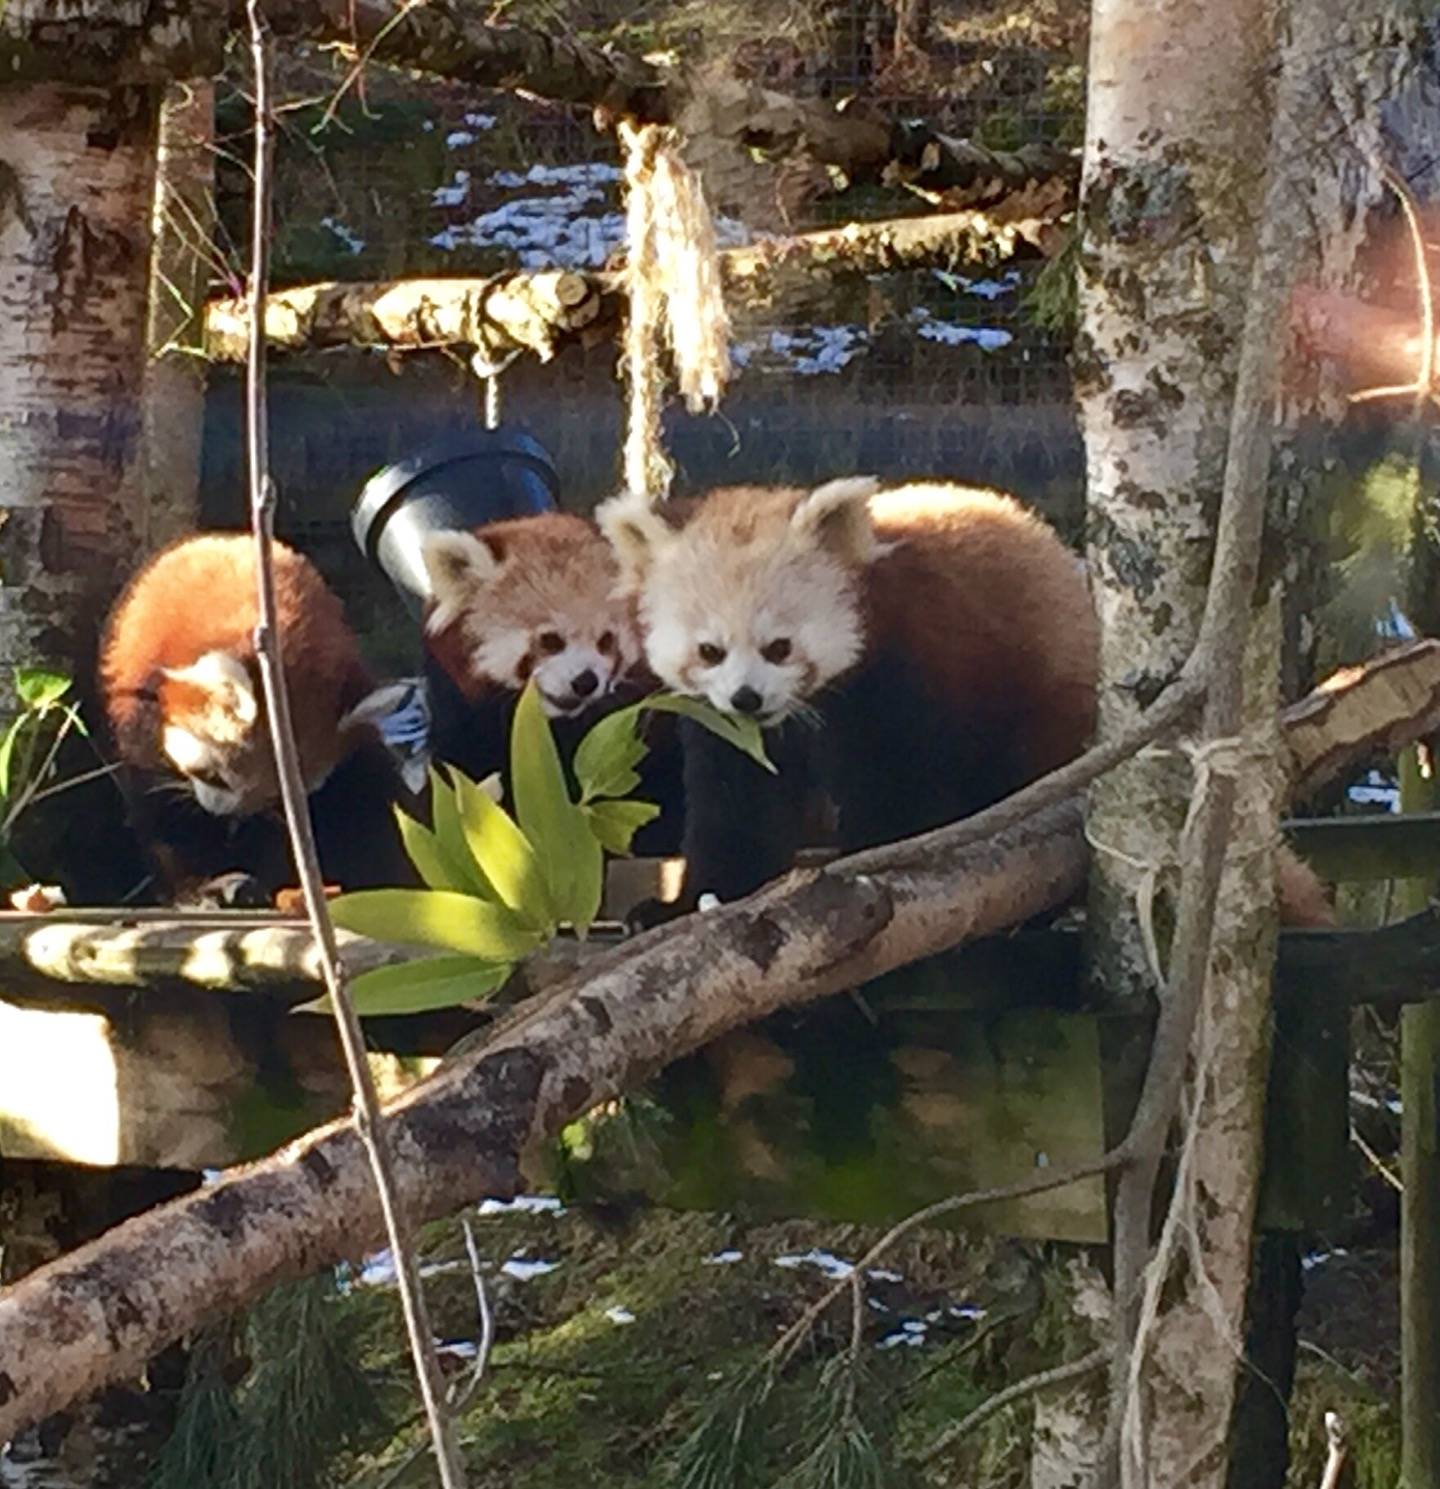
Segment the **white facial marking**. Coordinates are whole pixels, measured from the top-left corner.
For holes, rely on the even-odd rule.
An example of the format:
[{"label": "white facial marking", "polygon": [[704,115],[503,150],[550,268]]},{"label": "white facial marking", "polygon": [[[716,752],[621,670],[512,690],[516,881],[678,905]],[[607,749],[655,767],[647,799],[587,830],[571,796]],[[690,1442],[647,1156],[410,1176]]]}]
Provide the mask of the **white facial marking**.
[{"label": "white facial marking", "polygon": [[212,761],[212,750],[190,731],[172,725],[164,728],[162,740],[164,752],[181,772],[187,774],[196,769],[206,768]]},{"label": "white facial marking", "polygon": [[240,812],[241,800],[239,793],[192,779],[191,784],[198,804],[208,813],[218,816],[233,816]]},{"label": "white facial marking", "polygon": [[216,719],[215,730],[237,740],[258,719],[259,705],[250,676],[244,665],[228,653],[213,650],[204,654],[188,667],[165,670],[164,675],[178,682],[189,684],[209,694],[212,700],[211,714],[228,718],[228,724],[223,725]]},{"label": "white facial marking", "polygon": [[195,778],[197,772],[223,781],[226,775],[220,767],[220,757],[211,745],[188,730],[173,725],[163,728],[162,746],[165,753],[180,772],[186,777],[199,805],[210,814],[226,816],[236,813],[241,805],[239,792],[212,780],[200,780]]},{"label": "white facial marking", "polygon": [[[614,681],[615,656],[605,656],[593,647],[569,642],[561,652],[545,657],[535,665],[533,674],[547,714],[551,717],[563,717],[581,713],[602,699],[610,690]],[[575,690],[575,680],[589,673],[596,683],[588,692]]]}]

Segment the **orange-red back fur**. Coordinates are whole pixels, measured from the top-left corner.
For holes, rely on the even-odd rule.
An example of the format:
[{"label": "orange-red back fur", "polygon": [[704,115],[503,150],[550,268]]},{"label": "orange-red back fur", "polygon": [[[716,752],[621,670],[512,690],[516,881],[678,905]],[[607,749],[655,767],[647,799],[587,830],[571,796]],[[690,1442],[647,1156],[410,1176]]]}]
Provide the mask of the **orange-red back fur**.
[{"label": "orange-red back fur", "polygon": [[[161,771],[173,768],[160,747],[164,725],[184,727],[203,714],[209,700],[205,689],[185,680],[164,677],[164,669],[186,669],[207,653],[224,653],[244,667],[260,696],[253,635],[258,616],[253,540],[248,535],[215,533],[185,537],[159,553],[134,577],[112,611],[101,646],[101,681],[106,710],[122,757],[130,764]],[[340,603],[308,560],[279,542],[274,547],[280,641],[301,761],[308,781],[324,775],[344,754],[339,722],[366,695],[371,681]],[[262,717],[256,725],[262,736],[267,727]]]}]

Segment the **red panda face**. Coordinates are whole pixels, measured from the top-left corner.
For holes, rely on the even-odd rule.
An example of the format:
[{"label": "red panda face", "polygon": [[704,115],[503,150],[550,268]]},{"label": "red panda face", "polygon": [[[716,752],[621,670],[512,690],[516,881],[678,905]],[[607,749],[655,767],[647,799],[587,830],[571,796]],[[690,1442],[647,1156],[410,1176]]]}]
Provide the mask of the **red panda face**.
[{"label": "red panda face", "polygon": [[705,699],[723,711],[753,716],[766,726],[807,711],[813,698],[860,660],[865,642],[862,602],[864,570],[874,551],[866,507],[873,481],[833,482],[810,493],[786,488],[736,488],[712,493],[678,531],[654,508],[627,496],[606,504],[597,515],[619,558],[625,585],[637,597],[647,659],[653,671],[669,688]]},{"label": "red panda face", "polygon": [[[254,632],[258,618],[254,543],[247,533],[204,533],[181,539],[149,560],[132,579],[108,618],[101,648],[101,692],[119,756],[127,765],[148,772],[174,772],[204,810],[223,816],[254,814],[277,806],[279,791],[254,654]],[[279,637],[304,781],[312,791],[356,743],[358,725],[373,730],[377,706],[365,697],[371,683],[341,605],[309,560],[278,541],[273,550]]]},{"label": "red panda face", "polygon": [[456,639],[469,686],[519,691],[533,678],[547,715],[553,718],[578,716],[607,696],[639,661],[641,653],[632,603],[615,595],[618,573],[607,544],[588,522],[560,513],[493,524],[474,532],[436,532],[425,542],[424,557],[432,589],[432,606],[426,622],[426,634],[434,638],[448,632]]},{"label": "red panda face", "polygon": [[164,670],[157,688],[161,721],[160,747],[168,763],[185,779],[201,808],[217,816],[246,815],[269,808],[278,798],[278,784],[266,725],[261,718],[255,683],[245,665],[226,652],[207,652],[187,667]]}]

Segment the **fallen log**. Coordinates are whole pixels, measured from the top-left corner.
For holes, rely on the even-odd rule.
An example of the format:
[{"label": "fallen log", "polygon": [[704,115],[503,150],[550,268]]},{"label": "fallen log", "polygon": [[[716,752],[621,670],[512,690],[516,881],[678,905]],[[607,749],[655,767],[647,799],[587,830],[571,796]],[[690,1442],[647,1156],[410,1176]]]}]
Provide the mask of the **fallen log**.
[{"label": "fallen log", "polygon": [[[565,1124],[736,1027],[860,983],[929,955],[1008,928],[1062,904],[1082,887],[1087,859],[1080,798],[1069,796],[990,838],[957,846],[966,823],[790,876],[744,901],[685,919],[616,947],[522,1005],[387,1108],[403,1200],[416,1220],[442,1215],[482,1196],[510,1197],[521,1185],[527,1159]],[[191,1195],[137,1217],[0,1292],[0,1441],[110,1382],[133,1377],[153,1354],[212,1316],[235,1310],[278,1282],[372,1247],[382,1229],[359,1138],[347,1122],[331,1124]],[[1347,722],[1345,749],[1327,750],[1323,713],[1350,720],[1365,711],[1375,746],[1391,750],[1436,728],[1430,677],[1440,646],[1427,640],[1341,674],[1284,715],[1296,777],[1310,787],[1360,758],[1364,745]]]},{"label": "fallen log", "polygon": [[[520,1188],[527,1156],[573,1119],[642,1082],[657,1069],[742,1024],[842,989],[962,941],[1016,924],[1075,894],[1083,881],[1086,855],[1078,800],[1045,811],[1004,836],[950,853],[901,844],[783,880],[754,897],[650,933],[591,962],[580,974],[520,1008],[468,1051],[388,1108],[388,1123],[403,1203],[417,1222],[488,1195],[508,1197]],[[383,1230],[360,1139],[347,1121],[330,1125],[219,1182],[136,1218],[26,1277],[0,1296],[0,1440],[109,1382],[135,1375],[153,1354],[209,1317],[232,1311],[276,1283],[375,1246]]]},{"label": "fallen log", "polygon": [[[626,289],[621,273],[545,270],[508,272],[482,278],[427,278],[372,282],[311,284],[278,291],[267,297],[264,318],[268,345],[280,351],[312,351],[347,346],[408,351],[459,345],[479,349],[495,362],[521,351],[547,362],[567,345],[588,344],[615,333],[625,309]],[[1054,250],[1059,230],[1039,217],[1002,222],[975,210],[850,225],[726,250],[720,256],[725,285],[731,296],[756,305],[823,291],[838,280],[923,267],[989,267],[1018,258],[1042,256]],[[205,351],[215,360],[244,360],[250,323],[243,297],[212,301],[205,310]]]}]

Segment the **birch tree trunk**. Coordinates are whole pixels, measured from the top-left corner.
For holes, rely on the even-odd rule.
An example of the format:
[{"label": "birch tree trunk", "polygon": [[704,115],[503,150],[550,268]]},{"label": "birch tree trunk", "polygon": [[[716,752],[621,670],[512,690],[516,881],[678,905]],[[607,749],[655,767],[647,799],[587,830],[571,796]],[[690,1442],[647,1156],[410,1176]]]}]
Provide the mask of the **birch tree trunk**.
[{"label": "birch tree trunk", "polygon": [[152,221],[152,252],[142,424],[145,499],[143,545],[147,553],[197,527],[207,361],[204,356],[204,308],[213,266],[214,83],[203,81],[171,85],[161,106]]},{"label": "birch tree trunk", "polygon": [[[1089,478],[1088,554],[1102,628],[1101,732],[1123,729],[1173,679],[1195,645],[1204,609],[1231,418],[1238,342],[1245,315],[1268,138],[1277,17],[1271,0],[1234,0],[1204,5],[1168,0],[1142,8],[1117,0],[1098,0],[1093,11],[1084,185],[1080,378]],[[1195,1238],[1190,1264],[1166,1291],[1139,1388],[1147,1441],[1140,1466],[1126,1453],[1126,1480],[1173,1488],[1223,1485],[1259,1170],[1274,942],[1273,853],[1281,797],[1276,734],[1280,634],[1277,596],[1257,594],[1244,667],[1245,701],[1233,831],[1217,904],[1206,997],[1191,1061],[1205,1072],[1191,1087],[1196,1207],[1185,1218]],[[1163,962],[1184,820],[1195,780],[1184,754],[1171,750],[1143,756],[1098,782],[1090,800],[1092,973],[1109,996],[1149,995],[1158,980],[1143,928],[1151,912]]]},{"label": "birch tree trunk", "polygon": [[143,364],[157,92],[145,84],[103,90],[52,83],[0,85],[0,580],[0,716],[12,708],[11,666],[44,662],[82,668],[100,609],[135,553],[140,510],[139,399]]},{"label": "birch tree trunk", "polygon": [[[1324,241],[1312,245],[1311,276],[1323,283],[1353,262],[1372,181],[1378,96],[1370,84],[1397,33],[1393,6],[1344,7],[1326,0],[1234,0],[1202,7],[1163,3],[1141,12],[1116,0],[1096,0],[1083,209],[1081,390],[1091,479],[1089,553],[1102,625],[1102,731],[1123,727],[1173,676],[1194,645],[1200,624],[1226,450],[1238,345],[1254,256],[1264,142],[1271,139],[1275,62],[1284,57],[1288,106],[1273,167],[1290,188],[1304,181],[1308,201],[1291,204],[1284,221],[1324,224]],[[1184,1261],[1169,1272],[1138,1381],[1144,1451],[1125,1457],[1127,1483],[1223,1486],[1250,1262],[1270,1032],[1270,978],[1274,941],[1272,852],[1280,802],[1274,723],[1280,660],[1278,585],[1284,545],[1274,543],[1254,603],[1244,669],[1244,723],[1234,758],[1238,795],[1214,924],[1204,1004],[1193,1048],[1185,1125],[1190,1181],[1176,1234]],[[1098,784],[1090,797],[1092,972],[1108,994],[1139,995],[1156,986],[1155,953],[1163,963],[1172,907],[1168,899],[1192,786],[1191,764],[1174,752],[1143,757]]]}]

